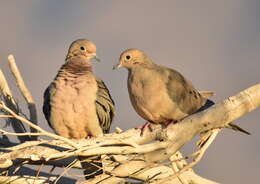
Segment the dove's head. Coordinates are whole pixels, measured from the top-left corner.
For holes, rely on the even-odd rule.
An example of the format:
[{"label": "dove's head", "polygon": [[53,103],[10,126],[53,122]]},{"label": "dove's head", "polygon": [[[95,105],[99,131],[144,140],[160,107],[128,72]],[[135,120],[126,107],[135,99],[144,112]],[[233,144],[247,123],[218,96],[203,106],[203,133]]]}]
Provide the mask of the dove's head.
[{"label": "dove's head", "polygon": [[92,41],[84,39],[80,39],[73,41],[69,48],[66,58],[66,60],[70,59],[71,57],[78,56],[82,56],[89,60],[92,59],[97,59],[95,60],[99,61],[96,54],[96,46]]},{"label": "dove's head", "polygon": [[141,66],[148,65],[152,64],[152,61],[147,57],[143,51],[136,49],[127,49],[121,54],[119,59],[119,63],[113,67],[114,69],[122,67],[124,67],[128,69],[131,69],[135,67],[136,66]]}]

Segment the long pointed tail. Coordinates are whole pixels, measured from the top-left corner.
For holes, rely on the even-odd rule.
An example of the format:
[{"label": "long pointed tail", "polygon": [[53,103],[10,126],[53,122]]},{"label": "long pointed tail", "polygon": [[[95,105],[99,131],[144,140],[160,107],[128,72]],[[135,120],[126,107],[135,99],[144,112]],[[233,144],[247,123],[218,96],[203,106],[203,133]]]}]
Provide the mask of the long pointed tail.
[{"label": "long pointed tail", "polygon": [[251,135],[249,132],[243,129],[237,125],[233,124],[233,122],[230,123],[225,127],[229,128],[233,129],[233,130],[242,132],[248,135]]}]

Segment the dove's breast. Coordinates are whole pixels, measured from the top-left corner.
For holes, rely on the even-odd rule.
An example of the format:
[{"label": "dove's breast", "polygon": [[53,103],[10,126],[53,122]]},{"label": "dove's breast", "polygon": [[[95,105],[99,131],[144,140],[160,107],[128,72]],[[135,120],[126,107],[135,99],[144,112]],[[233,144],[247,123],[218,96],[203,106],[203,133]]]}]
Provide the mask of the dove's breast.
[{"label": "dove's breast", "polygon": [[88,129],[93,124],[99,124],[98,121],[95,107],[95,103],[97,90],[97,84],[95,78],[91,75],[84,75],[76,78],[66,77],[58,77],[53,83],[54,88],[51,95],[51,115],[50,119],[52,123],[52,127],[54,128],[55,132],[62,136],[66,137],[79,138],[83,138],[95,134]]},{"label": "dove's breast", "polygon": [[160,74],[154,70],[148,70],[144,69],[141,71],[135,71],[129,72],[128,79],[128,84],[129,96],[132,104],[134,108],[139,115],[145,119],[154,123],[161,123],[166,122],[170,120],[177,120],[182,118],[187,115],[181,111],[178,107],[170,98],[167,92],[167,89],[165,85],[163,85],[165,80],[167,76]]}]

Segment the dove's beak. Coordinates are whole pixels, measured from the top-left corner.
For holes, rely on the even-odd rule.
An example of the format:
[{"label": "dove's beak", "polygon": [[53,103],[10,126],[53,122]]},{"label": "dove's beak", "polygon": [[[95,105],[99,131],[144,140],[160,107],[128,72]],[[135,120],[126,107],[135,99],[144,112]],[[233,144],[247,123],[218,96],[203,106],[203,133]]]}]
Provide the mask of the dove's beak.
[{"label": "dove's beak", "polygon": [[121,63],[119,63],[113,66],[113,70],[117,69],[121,67],[122,67]]},{"label": "dove's beak", "polygon": [[93,59],[94,59],[98,62],[101,62],[100,58],[96,55],[95,55]]},{"label": "dove's beak", "polygon": [[91,59],[97,60],[95,61],[100,62],[101,61],[96,54],[97,53],[92,53],[88,55],[92,58]]}]

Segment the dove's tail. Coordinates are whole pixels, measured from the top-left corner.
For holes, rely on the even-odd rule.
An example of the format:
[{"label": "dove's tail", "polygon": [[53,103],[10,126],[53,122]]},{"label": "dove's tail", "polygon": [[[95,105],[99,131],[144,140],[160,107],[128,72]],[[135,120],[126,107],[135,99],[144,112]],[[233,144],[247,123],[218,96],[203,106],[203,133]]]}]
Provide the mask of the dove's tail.
[{"label": "dove's tail", "polygon": [[195,113],[201,112],[202,111],[206,109],[207,109],[215,104],[214,102],[208,99],[207,100],[203,106],[198,109]]},{"label": "dove's tail", "polygon": [[249,132],[236,125],[231,122],[231,124],[230,122],[227,126],[226,124],[226,128],[230,128],[236,131],[239,131],[248,135],[251,135]]},{"label": "dove's tail", "polygon": [[[248,135],[251,135],[249,132],[243,129],[237,125],[236,125],[231,122],[229,124],[224,127],[229,128],[236,131],[239,131]],[[212,101],[208,99],[207,99],[206,103],[198,110],[197,109],[196,113],[204,110],[214,105],[215,103]]]}]

